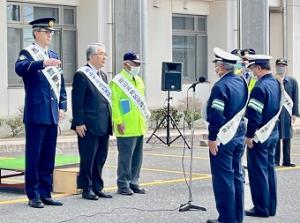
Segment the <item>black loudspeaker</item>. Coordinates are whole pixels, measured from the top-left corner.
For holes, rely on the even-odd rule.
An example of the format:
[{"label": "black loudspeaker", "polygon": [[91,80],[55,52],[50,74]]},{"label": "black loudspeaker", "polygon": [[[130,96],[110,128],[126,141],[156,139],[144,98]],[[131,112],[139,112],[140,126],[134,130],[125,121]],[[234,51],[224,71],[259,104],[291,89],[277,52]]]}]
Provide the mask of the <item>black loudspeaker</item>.
[{"label": "black loudspeaker", "polygon": [[166,62],[162,62],[162,66],[161,85],[161,90],[164,91],[181,91],[182,89],[182,63]]}]

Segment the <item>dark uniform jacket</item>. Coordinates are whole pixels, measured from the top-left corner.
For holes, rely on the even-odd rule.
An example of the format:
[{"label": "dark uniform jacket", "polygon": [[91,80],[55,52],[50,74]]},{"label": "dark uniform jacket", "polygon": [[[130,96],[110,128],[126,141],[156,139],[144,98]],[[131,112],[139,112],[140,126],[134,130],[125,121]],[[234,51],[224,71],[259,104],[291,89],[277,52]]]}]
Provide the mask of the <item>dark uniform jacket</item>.
[{"label": "dark uniform jacket", "polygon": [[[297,82],[294,78],[287,76],[286,75],[283,81],[285,90],[288,94],[292,100],[294,104],[292,110],[292,115],[299,116],[298,101],[298,86]],[[287,139],[292,138],[292,133],[291,118],[288,112],[285,108],[283,108],[280,115],[279,131],[279,135],[281,139]]]},{"label": "dark uniform jacket", "polygon": [[219,132],[220,128],[234,117],[246,104],[247,100],[248,90],[246,82],[240,77],[232,73],[228,73],[223,76],[213,87],[207,105],[207,120],[209,123],[208,131],[209,130],[208,140],[215,141]]},{"label": "dark uniform jacket", "polygon": [[100,136],[101,135],[108,134],[112,135],[111,108],[108,101],[102,95],[84,73],[77,71],[74,76],[73,82],[72,97],[72,109],[73,117],[71,129],[75,130],[76,126],[85,125],[87,129],[91,134]]},{"label": "dark uniform jacket", "polygon": [[260,78],[257,82],[251,93],[250,98],[248,105],[246,117],[248,118],[247,131],[246,136],[249,138],[253,138],[255,132],[267,123],[278,113],[280,106],[281,94],[280,85],[279,81],[275,79],[271,73],[264,75],[261,79]]},{"label": "dark uniform jacket", "polygon": [[[59,119],[59,115],[58,113],[59,109],[67,111],[67,98],[63,76],[61,76],[61,81],[60,99],[58,103],[54,92],[48,81],[42,72],[43,66],[43,61],[34,61],[30,54],[26,50],[22,49],[20,53],[19,58],[15,65],[15,70],[17,74],[23,78],[25,89],[25,96],[24,119],[24,123],[27,124],[31,123],[40,124],[58,124]],[[48,54],[49,58],[54,58],[59,59],[56,53],[50,50],[49,49]]]}]

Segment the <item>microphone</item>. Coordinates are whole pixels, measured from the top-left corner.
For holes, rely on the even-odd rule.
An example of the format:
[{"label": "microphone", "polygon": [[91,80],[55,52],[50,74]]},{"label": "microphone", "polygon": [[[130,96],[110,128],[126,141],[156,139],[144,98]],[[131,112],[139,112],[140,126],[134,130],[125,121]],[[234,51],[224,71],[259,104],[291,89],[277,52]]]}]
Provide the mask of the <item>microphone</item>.
[{"label": "microphone", "polygon": [[195,82],[187,89],[195,88],[197,84],[198,85],[200,83],[202,83],[207,82],[205,77],[201,76],[200,76],[197,82]]}]

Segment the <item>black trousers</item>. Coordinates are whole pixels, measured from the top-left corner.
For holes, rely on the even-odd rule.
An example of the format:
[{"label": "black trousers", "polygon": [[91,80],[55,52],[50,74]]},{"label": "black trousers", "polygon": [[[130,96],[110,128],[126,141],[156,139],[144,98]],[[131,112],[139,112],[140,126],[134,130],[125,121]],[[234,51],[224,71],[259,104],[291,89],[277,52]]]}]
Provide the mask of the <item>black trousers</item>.
[{"label": "black trousers", "polygon": [[[290,155],[291,143],[291,139],[282,139],[283,149],[283,164],[290,164],[291,162]],[[275,164],[280,164],[281,142],[281,140],[279,139],[276,147],[275,160]]]},{"label": "black trousers", "polygon": [[78,141],[80,160],[80,170],[78,178],[78,185],[80,189],[87,190],[95,190],[100,191],[103,189],[104,185],[102,178],[102,170],[107,158],[108,152],[109,138],[108,134],[101,136],[92,135],[89,131],[86,131],[85,136],[82,138],[78,136]]}]

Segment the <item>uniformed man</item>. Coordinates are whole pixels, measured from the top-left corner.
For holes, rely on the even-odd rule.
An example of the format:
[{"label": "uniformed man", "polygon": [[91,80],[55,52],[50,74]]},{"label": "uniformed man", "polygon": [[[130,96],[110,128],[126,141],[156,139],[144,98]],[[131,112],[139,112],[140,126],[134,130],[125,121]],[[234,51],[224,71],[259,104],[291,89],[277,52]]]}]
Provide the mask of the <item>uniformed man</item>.
[{"label": "uniformed man", "polygon": [[105,46],[101,43],[95,43],[88,46],[86,50],[86,54],[87,64],[77,70],[73,78],[72,91],[72,111],[73,115],[72,126],[71,128],[75,130],[78,136],[78,145],[80,157],[80,170],[78,178],[78,184],[79,188],[83,189],[82,198],[90,200],[97,200],[98,197],[105,198],[112,198],[112,196],[102,191],[104,184],[102,177],[102,170],[108,155],[109,137],[112,133],[111,108],[111,91],[109,86],[107,83],[107,76],[102,69],[104,67],[106,56]]},{"label": "uniformed man", "polygon": [[[241,58],[241,62],[236,64],[240,65],[238,67],[237,65],[236,74],[238,75],[242,75],[245,79],[248,85],[248,90],[250,94],[251,92],[254,87],[256,82],[256,78],[248,67],[249,61],[246,56],[247,55],[252,55],[256,54],[256,51],[255,50],[250,48],[239,50],[241,49],[235,49],[231,51],[231,53],[240,57]],[[246,162],[246,157],[247,156],[243,155],[242,160],[243,168],[244,182],[246,182],[245,178],[246,176],[247,163]]]},{"label": "uniformed man", "polygon": [[241,50],[237,49],[232,50],[231,53],[240,57],[242,61],[241,62],[241,66],[239,70],[240,73],[238,74],[243,75],[243,76],[246,80],[248,84],[248,89],[250,93],[256,83],[256,79],[252,73],[247,67],[249,63],[248,59],[247,59],[246,55],[252,55],[256,54],[256,52],[255,50],[250,48],[246,48]]},{"label": "uniformed man", "polygon": [[144,83],[141,77],[139,77],[140,69],[140,61],[138,55],[134,52],[131,51],[124,54],[123,61],[123,68],[120,73],[115,76],[111,82],[112,96],[112,114],[114,126],[114,132],[117,138],[118,158],[117,179],[118,193],[122,195],[133,195],[133,193],[145,194],[145,189],[140,187],[139,180],[143,157],[143,139],[147,129],[147,121],[151,117],[144,96]]},{"label": "uniformed man", "polygon": [[241,59],[237,56],[224,51],[219,48],[215,48],[214,51],[216,58],[213,62],[215,63],[215,71],[221,79],[214,84],[207,105],[207,120],[209,124],[208,129],[209,130],[208,141],[212,177],[213,189],[215,196],[216,206],[219,216],[217,220],[207,220],[207,223],[216,223],[220,222],[227,223],[243,222],[244,212],[244,200],[243,177],[241,160],[244,150],[245,123],[242,120],[246,108],[248,97],[247,82],[242,78],[234,74],[235,64]]},{"label": "uniformed man", "polygon": [[25,166],[25,185],[26,193],[29,199],[29,206],[36,208],[43,208],[44,204],[49,205],[62,205],[61,202],[53,200],[50,193],[52,189],[52,175],[54,167],[56,143],[57,139],[58,122],[63,116],[67,108],[66,94],[63,76],[59,67],[61,63],[56,53],[48,49],[50,43],[54,32],[53,26],[55,19],[51,18],[40,18],[29,23],[33,29],[34,43],[20,51],[19,57],[15,65],[15,70],[18,75],[22,77],[25,88],[25,96],[24,119],[26,139]]},{"label": "uniformed man", "polygon": [[276,147],[275,158],[275,165],[278,166],[280,165],[281,141],[283,145],[283,159],[282,166],[295,167],[296,165],[291,162],[290,152],[291,148],[291,140],[293,133],[292,124],[296,122],[296,117],[299,116],[298,95],[298,85],[297,80],[287,75],[286,70],[288,65],[287,60],[283,58],[276,59],[276,75],[279,80],[283,82],[284,87],[289,97],[289,99],[292,103],[290,109],[286,107],[283,108],[280,115],[279,130],[279,139]]},{"label": "uniformed man", "polygon": [[267,55],[248,55],[249,63],[249,68],[257,78],[258,80],[251,93],[247,109],[247,116],[248,120],[246,138],[245,142],[248,146],[247,153],[248,170],[252,200],[254,207],[244,213],[248,216],[264,217],[273,216],[276,214],[276,205],[277,201],[276,188],[276,179],[274,165],[275,146],[278,140],[278,131],[277,122],[282,106],[283,100],[281,88],[279,81],[271,74],[269,60],[270,62],[271,57]]}]

